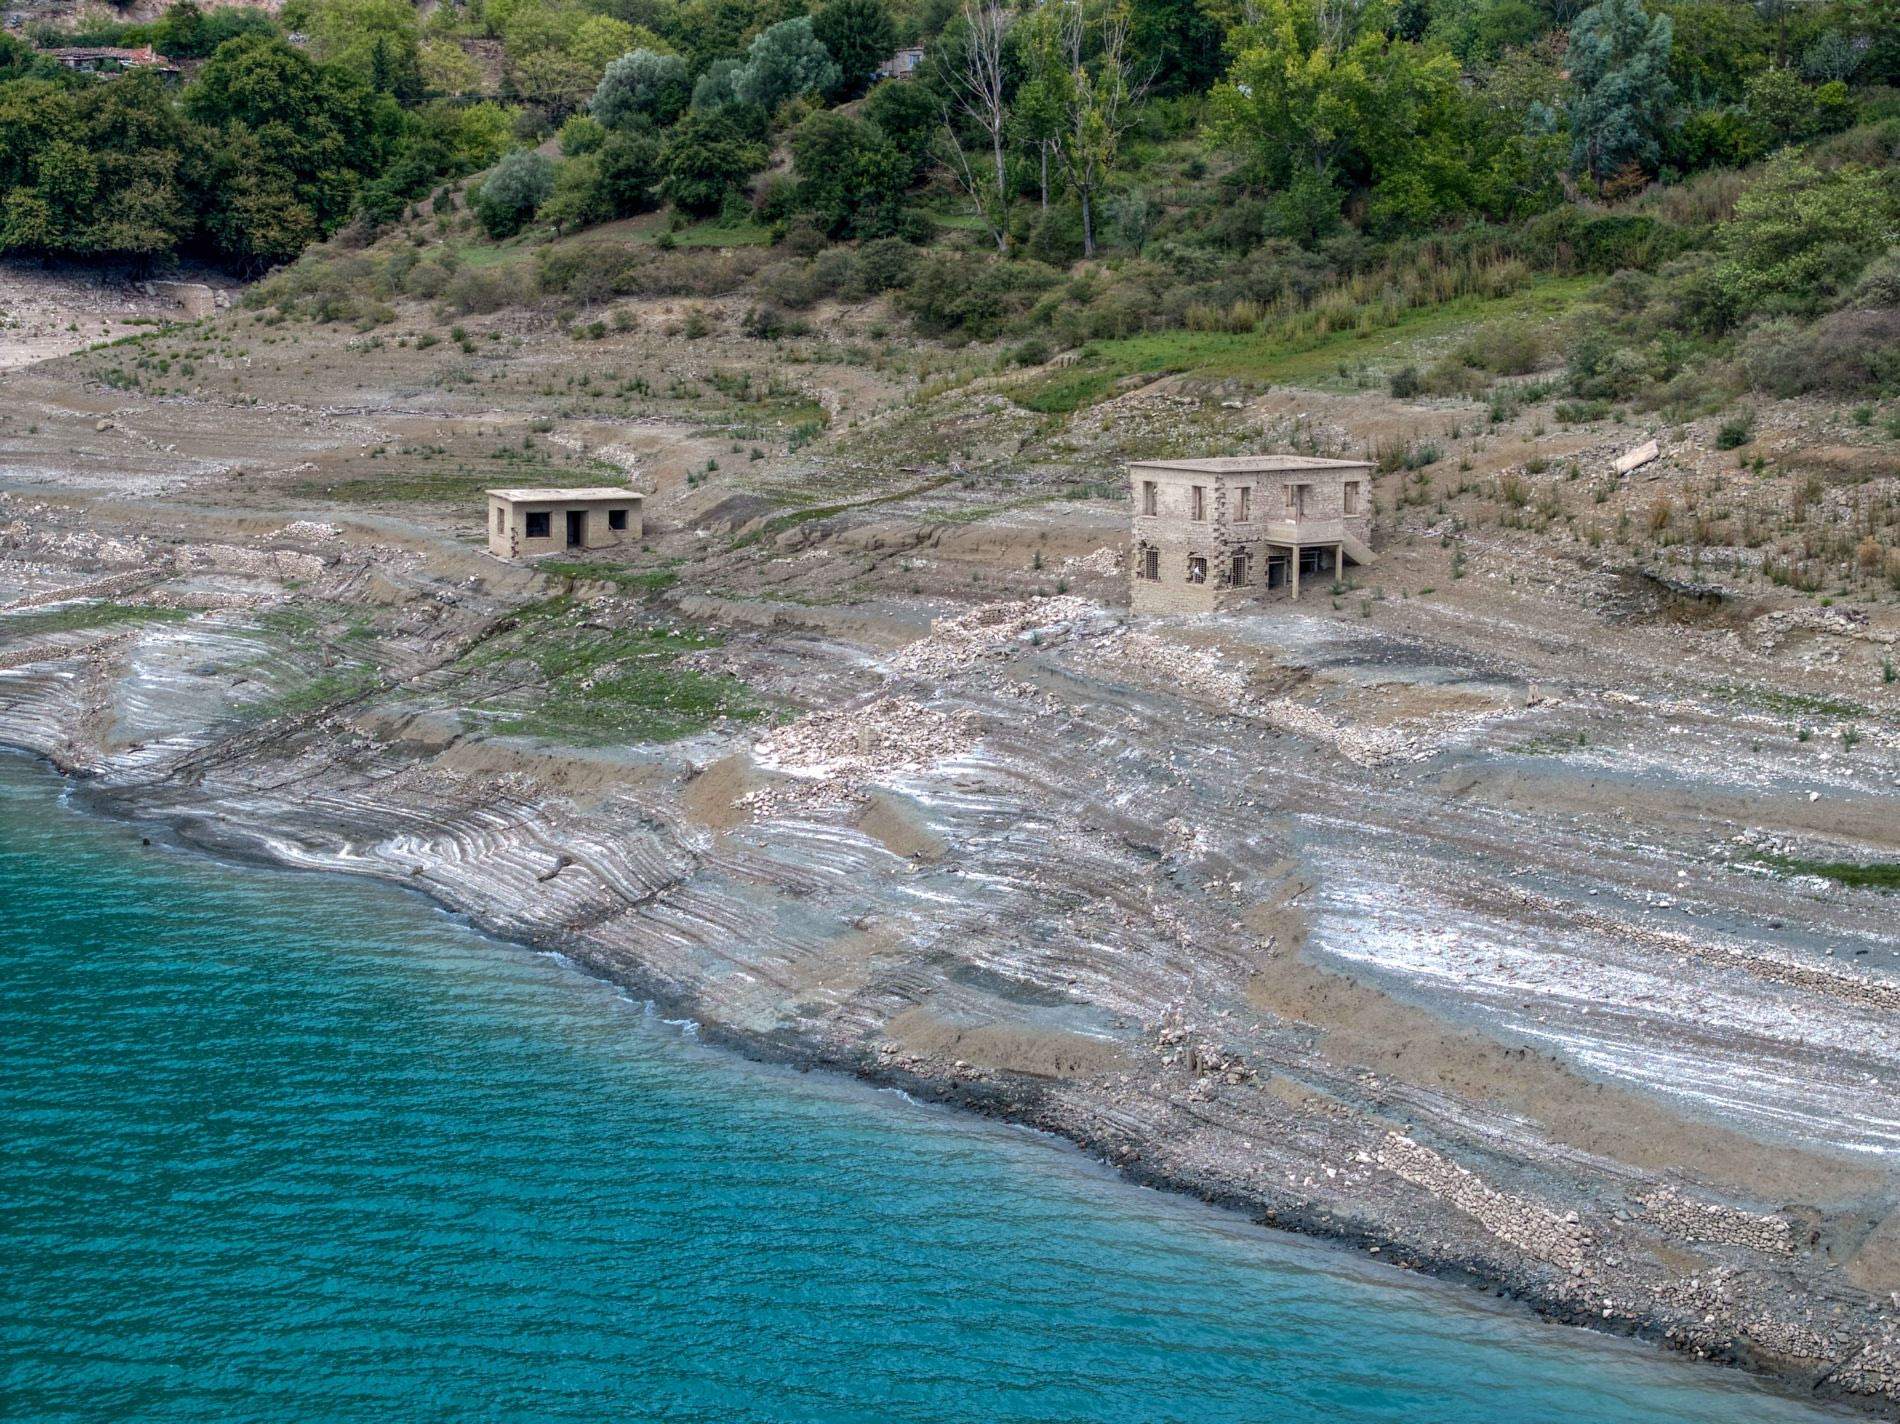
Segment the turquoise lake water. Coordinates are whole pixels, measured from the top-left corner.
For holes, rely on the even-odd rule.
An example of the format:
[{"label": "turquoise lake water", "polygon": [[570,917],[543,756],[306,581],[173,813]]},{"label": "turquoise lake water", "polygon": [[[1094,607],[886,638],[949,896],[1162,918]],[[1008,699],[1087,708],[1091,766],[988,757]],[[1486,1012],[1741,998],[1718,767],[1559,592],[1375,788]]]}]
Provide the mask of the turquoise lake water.
[{"label": "turquoise lake water", "polygon": [[66,809],[56,777],[21,757],[0,759],[0,1415],[11,1420],[290,1420],[1149,1421],[1514,1421],[1810,1421],[1840,1417],[1766,1393],[1741,1377],[1576,1331],[1112,1179],[1077,1154],[1020,1130],[962,1119],[853,1084],[747,1064],[712,1050],[557,960],[485,938],[413,895],[352,880],[239,868],[140,843],[139,831]]}]

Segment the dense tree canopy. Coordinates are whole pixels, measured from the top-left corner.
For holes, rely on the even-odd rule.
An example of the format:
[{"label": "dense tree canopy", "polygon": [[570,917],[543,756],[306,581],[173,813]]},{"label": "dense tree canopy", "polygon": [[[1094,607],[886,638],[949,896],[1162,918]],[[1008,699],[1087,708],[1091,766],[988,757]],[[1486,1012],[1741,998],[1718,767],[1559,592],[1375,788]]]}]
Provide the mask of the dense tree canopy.
[{"label": "dense tree canopy", "polygon": [[[153,262],[192,249],[251,272],[286,260],[355,219],[365,236],[435,205],[444,232],[458,219],[445,186],[509,155],[477,188],[476,217],[493,234],[564,232],[669,202],[682,214],[853,240],[961,240],[953,223],[975,219],[989,249],[1058,264],[1101,253],[1249,253],[1279,243],[1318,253],[1532,219],[1719,168],[1758,164],[1900,111],[1899,0],[1265,0],[498,0],[423,9],[410,0],[288,0],[278,21],[256,10],[180,0],[153,21],[90,13],[72,30],[33,29],[38,43],[149,44],[203,63],[182,82],[70,73],[22,40],[0,36],[0,246],[8,251]],[[1830,301],[1866,246],[1813,219],[1839,269],[1725,256],[1698,277],[1704,324],[1716,331],[1781,311],[1749,272],[1773,271]],[[1834,161],[1772,187],[1795,212],[1827,212],[1845,180]],[[872,73],[903,43],[927,54],[915,77],[873,84]],[[559,161],[528,151],[559,130]]]},{"label": "dense tree canopy", "polygon": [[878,65],[888,59],[896,45],[896,29],[881,0],[828,0],[813,14],[813,35],[840,69],[840,78],[833,89],[840,98],[853,98],[867,90]]}]

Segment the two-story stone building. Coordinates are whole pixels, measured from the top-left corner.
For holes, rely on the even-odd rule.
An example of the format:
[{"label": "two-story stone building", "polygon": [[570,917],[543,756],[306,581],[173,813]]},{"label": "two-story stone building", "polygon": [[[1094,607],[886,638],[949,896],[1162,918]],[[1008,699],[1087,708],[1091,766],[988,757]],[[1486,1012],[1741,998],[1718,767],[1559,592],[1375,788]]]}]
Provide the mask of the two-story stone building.
[{"label": "two-story stone building", "polygon": [[1285,454],[1139,462],[1129,465],[1134,500],[1130,566],[1132,608],[1138,612],[1198,612],[1267,599],[1298,598],[1302,582],[1336,578],[1350,564],[1368,565],[1376,561],[1370,547],[1372,464]]}]

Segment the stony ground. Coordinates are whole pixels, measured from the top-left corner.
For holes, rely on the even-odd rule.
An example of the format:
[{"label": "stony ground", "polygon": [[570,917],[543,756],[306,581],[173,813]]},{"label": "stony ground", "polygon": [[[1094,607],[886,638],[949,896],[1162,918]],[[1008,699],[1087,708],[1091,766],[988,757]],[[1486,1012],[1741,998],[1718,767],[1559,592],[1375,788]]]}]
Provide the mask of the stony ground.
[{"label": "stony ground", "polygon": [[[699,338],[662,305],[598,342],[521,313],[474,319],[443,340],[424,311],[370,334],[230,313],[0,376],[0,737],[83,773],[97,802],[227,852],[395,878],[685,1011],[736,1046],[875,1077],[1059,1130],[1128,1171],[1420,1268],[1512,1291],[1554,1317],[1647,1336],[1889,1411],[1900,1398],[1899,943],[1892,895],[1813,871],[1900,855],[1900,687],[1890,680],[1900,615],[1877,577],[1810,598],[1768,584],[1746,544],[1688,549],[1643,539],[1659,500],[1761,510],[1828,509],[1893,497],[1877,434],[1819,407],[1763,410],[1756,440],[1786,467],[1749,473],[1701,425],[1554,423],[1546,406],[1493,422],[1477,404],[1154,380],[1074,417],[1041,415],[1012,399],[1029,376],[879,341],[875,311],[825,313],[824,338],[753,343],[716,307]],[[1381,564],[1299,605],[1210,620],[1129,620],[1118,460],[1137,450],[1382,449],[1431,442],[1437,459],[1380,477]],[[528,571],[485,556],[475,493],[489,483],[597,483],[618,471],[651,494],[649,538],[628,560]],[[1624,479],[1610,462],[1652,435],[1664,458]]]}]

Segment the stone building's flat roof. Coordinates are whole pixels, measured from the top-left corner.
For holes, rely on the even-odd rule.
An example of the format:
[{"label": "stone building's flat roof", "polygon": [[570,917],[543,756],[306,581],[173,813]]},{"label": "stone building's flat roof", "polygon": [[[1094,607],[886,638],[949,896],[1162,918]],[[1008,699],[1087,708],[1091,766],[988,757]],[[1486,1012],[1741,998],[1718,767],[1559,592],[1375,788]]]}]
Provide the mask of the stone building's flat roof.
[{"label": "stone building's flat roof", "polygon": [[1184,460],[1139,460],[1130,462],[1131,468],[1159,469],[1212,475],[1268,473],[1331,469],[1370,469],[1372,462],[1286,455],[1261,455],[1257,456],[1234,456]]},{"label": "stone building's flat roof", "polygon": [[579,488],[533,488],[491,489],[484,492],[489,496],[516,503],[609,500],[642,500],[642,494],[626,488],[604,487],[583,487]]}]

